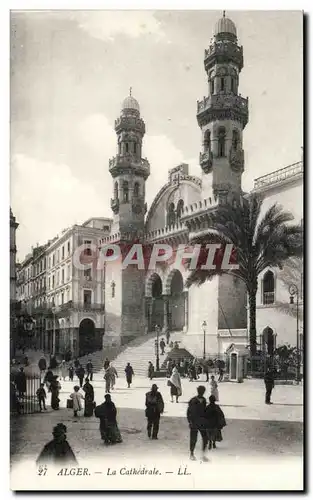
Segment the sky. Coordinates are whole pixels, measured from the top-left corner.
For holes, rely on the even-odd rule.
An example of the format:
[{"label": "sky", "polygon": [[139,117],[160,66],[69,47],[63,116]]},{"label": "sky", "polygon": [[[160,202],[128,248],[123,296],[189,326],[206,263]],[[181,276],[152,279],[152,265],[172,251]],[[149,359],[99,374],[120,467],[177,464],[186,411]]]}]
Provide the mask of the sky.
[{"label": "sky", "polygon": [[[143,152],[151,164],[151,174],[147,182],[147,201],[150,206],[159,189],[167,182],[168,170],[183,162],[189,163],[191,174],[201,176],[198,159],[201,148],[201,132],[196,119],[196,105],[208,92],[203,60],[216,23],[221,15],[219,11],[11,11],[10,139],[11,169],[11,206],[19,224],[17,234],[18,260],[22,260],[35,244],[43,244],[71,225],[81,223],[91,217],[111,217],[110,200],[113,190],[113,182],[108,169],[108,159],[116,154],[116,138],[113,121],[119,116],[122,102],[132,86],[132,94],[140,103],[141,115],[146,124]],[[236,23],[239,42],[244,49],[244,67],[240,75],[239,92],[249,99],[249,122],[244,131],[245,166],[243,190],[251,190],[255,178],[300,160],[303,141],[303,55],[302,15],[300,11],[227,11],[226,15]]]}]

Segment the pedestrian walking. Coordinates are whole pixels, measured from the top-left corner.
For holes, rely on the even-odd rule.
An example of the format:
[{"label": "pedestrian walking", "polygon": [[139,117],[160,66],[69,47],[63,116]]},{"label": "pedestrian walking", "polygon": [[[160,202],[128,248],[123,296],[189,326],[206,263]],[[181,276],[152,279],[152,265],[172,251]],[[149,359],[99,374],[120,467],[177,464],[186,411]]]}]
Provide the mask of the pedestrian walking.
[{"label": "pedestrian walking", "polygon": [[76,370],[76,374],[79,380],[80,388],[82,388],[84,380],[85,372],[83,366],[79,365]]},{"label": "pedestrian walking", "polygon": [[94,391],[93,387],[90,383],[88,377],[85,379],[85,383],[83,387],[83,391],[85,392],[85,405],[84,416],[86,417],[90,417],[93,415],[94,407]]},{"label": "pedestrian walking", "polygon": [[170,333],[168,329],[166,332],[166,344],[169,345],[170,339]]},{"label": "pedestrian walking", "polygon": [[50,369],[48,369],[45,375],[44,379],[44,383],[45,383],[49,393],[50,391],[51,393],[50,389],[51,383],[54,377],[53,371]]},{"label": "pedestrian walking", "polygon": [[151,381],[153,379],[154,373],[154,367],[151,361],[149,361],[148,368],[148,377]]},{"label": "pedestrian walking", "polygon": [[181,379],[178,370],[176,366],[174,366],[171,377],[168,381],[168,385],[170,386],[170,390],[171,402],[174,402],[174,395],[176,399],[176,403],[178,403],[178,400],[182,393]]},{"label": "pedestrian walking", "polygon": [[128,362],[127,365],[125,369],[126,379],[128,386],[128,388],[130,388],[132,381],[132,377],[134,376],[134,372],[132,366]]},{"label": "pedestrian walking", "polygon": [[42,406],[44,410],[47,410],[45,402],[46,400],[46,392],[44,388],[44,383],[41,383],[39,388],[36,392],[37,397],[39,405],[40,411],[42,411]]},{"label": "pedestrian walking", "polygon": [[165,353],[165,349],[166,345],[163,337],[160,342],[161,355],[164,355]]},{"label": "pedestrian walking", "polygon": [[105,371],[104,375],[105,385],[106,385],[105,389],[106,393],[110,393],[111,385],[111,372],[109,368],[109,366]]},{"label": "pedestrian walking", "polygon": [[73,452],[67,440],[67,436],[66,435],[67,429],[65,425],[59,422],[53,429],[53,440],[46,444],[38,457],[36,461],[37,465],[45,465],[50,463],[71,465],[77,465],[77,461]]},{"label": "pedestrian walking", "polygon": [[161,414],[163,414],[164,410],[164,403],[163,398],[161,394],[158,390],[158,386],[155,384],[153,384],[150,391],[146,393],[146,397],[145,404],[146,406],[145,415],[147,419],[147,431],[148,437],[154,439],[158,439],[158,435],[160,419]]},{"label": "pedestrian walking", "polygon": [[219,370],[218,371],[219,375],[218,382],[222,382],[223,380],[224,375],[224,371],[222,366],[219,366]]},{"label": "pedestrian walking", "polygon": [[58,376],[54,376],[52,380],[50,385],[51,399],[51,408],[54,410],[59,410],[59,404],[60,400],[59,397],[59,393],[61,389],[61,386],[58,380]]},{"label": "pedestrian walking", "polygon": [[23,367],[20,367],[20,369],[16,376],[15,381],[16,388],[18,392],[20,398],[22,398],[25,396],[27,389],[27,384],[25,372]]},{"label": "pedestrian walking", "polygon": [[222,435],[221,430],[226,426],[226,422],[224,414],[219,405],[215,405],[216,401],[214,394],[209,397],[209,404],[206,408],[205,412],[205,416],[207,423],[207,433],[208,441],[209,447],[208,445],[209,450],[213,448],[214,450],[216,447],[216,442],[222,441]]},{"label": "pedestrian walking", "polygon": [[107,356],[104,362],[104,367],[105,371],[109,366],[110,364],[110,361]]},{"label": "pedestrian walking", "polygon": [[61,375],[62,380],[65,381],[67,375],[68,369],[67,371],[66,361],[63,359],[60,365],[60,369]]},{"label": "pedestrian walking", "polygon": [[205,454],[206,452],[208,441],[207,431],[206,408],[206,399],[204,398],[204,394],[207,389],[203,386],[199,386],[197,389],[197,395],[190,400],[188,404],[187,415],[187,419],[189,424],[190,432],[190,460],[196,460],[194,453],[195,448],[197,442],[198,432],[200,432],[202,439],[202,460],[207,462],[208,460]]},{"label": "pedestrian walking", "polygon": [[272,389],[273,391],[274,385],[274,375],[273,371],[269,368],[266,373],[264,378],[265,388],[266,388],[265,401],[266,404],[272,404],[271,399]]},{"label": "pedestrian walking", "polygon": [[69,380],[69,381],[73,382],[74,374],[74,369],[73,365],[70,365],[68,370]]},{"label": "pedestrian walking", "polygon": [[80,363],[77,357],[76,357],[74,361],[74,365],[75,371],[80,365]]},{"label": "pedestrian walking", "polygon": [[117,412],[116,407],[114,403],[111,399],[111,394],[105,394],[105,402],[95,408],[95,416],[100,419],[100,430],[101,438],[106,445],[111,445],[123,442],[118,426],[117,419]]},{"label": "pedestrian walking", "polygon": [[218,385],[215,379],[214,375],[212,375],[211,378],[210,387],[211,385],[211,395],[213,395],[214,396],[216,401],[219,401],[219,396]]},{"label": "pedestrian walking", "polygon": [[173,363],[171,358],[169,358],[167,362],[167,367],[166,365],[167,373],[166,375],[168,379],[171,376],[173,368]]},{"label": "pedestrian walking", "polygon": [[204,381],[209,382],[209,370],[208,365],[205,361],[203,367],[203,374],[205,375],[206,379],[206,380]]},{"label": "pedestrian walking", "polygon": [[93,365],[90,359],[89,359],[86,365],[86,368],[87,376],[91,382],[92,380],[93,382]]},{"label": "pedestrian walking", "polygon": [[84,399],[84,398],[80,392],[79,393],[80,387],[76,385],[75,387],[74,385],[74,391],[71,395],[70,393],[70,397],[73,401],[73,409],[74,415],[72,416],[77,417],[78,415],[78,411],[81,411],[82,409],[82,404],[81,400]]},{"label": "pedestrian walking", "polygon": [[116,378],[118,378],[118,374],[116,369],[115,368],[111,363],[108,369],[110,373],[110,389],[113,391],[116,383]]}]

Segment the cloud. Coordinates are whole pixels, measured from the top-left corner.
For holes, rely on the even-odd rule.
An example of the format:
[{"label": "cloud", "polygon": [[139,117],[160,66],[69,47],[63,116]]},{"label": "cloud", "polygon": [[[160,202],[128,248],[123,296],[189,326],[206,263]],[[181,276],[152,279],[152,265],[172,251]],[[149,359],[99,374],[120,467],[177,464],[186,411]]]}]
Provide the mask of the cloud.
[{"label": "cloud", "polygon": [[[17,232],[18,257],[23,258],[30,250],[31,245],[43,244],[61,232],[61,230],[76,223],[82,223],[91,216],[104,216],[105,204],[102,198],[97,193],[91,183],[82,182],[74,177],[67,165],[39,161],[34,158],[23,155],[16,155],[12,158],[11,175],[11,202],[12,208],[20,225]],[[104,199],[108,198],[104,192]]]},{"label": "cloud", "polygon": [[136,38],[147,35],[152,35],[159,40],[164,38],[165,35],[161,28],[161,23],[154,17],[153,12],[147,11],[92,11],[88,12],[83,12],[74,14],[80,28],[85,31],[91,36],[106,41],[111,41],[115,39],[116,35],[122,34],[132,38]]}]

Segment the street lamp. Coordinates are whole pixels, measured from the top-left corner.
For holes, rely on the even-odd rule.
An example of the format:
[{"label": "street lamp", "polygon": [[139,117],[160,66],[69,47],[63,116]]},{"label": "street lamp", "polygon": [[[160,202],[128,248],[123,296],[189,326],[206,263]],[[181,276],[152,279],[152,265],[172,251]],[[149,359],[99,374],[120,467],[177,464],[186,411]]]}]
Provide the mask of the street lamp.
[{"label": "street lamp", "polygon": [[296,294],[296,380],[297,384],[299,384],[300,378],[300,365],[299,344],[299,290],[297,286],[298,285],[292,284],[289,286],[290,300],[290,304],[294,304],[294,297]]},{"label": "street lamp", "polygon": [[206,355],[206,329],[207,325],[206,321],[203,321],[202,325],[203,333],[203,359],[205,359]]},{"label": "street lamp", "polygon": [[159,338],[160,328],[157,324],[155,327],[155,329],[157,338],[156,339],[156,371],[158,371],[160,370],[159,363]]}]

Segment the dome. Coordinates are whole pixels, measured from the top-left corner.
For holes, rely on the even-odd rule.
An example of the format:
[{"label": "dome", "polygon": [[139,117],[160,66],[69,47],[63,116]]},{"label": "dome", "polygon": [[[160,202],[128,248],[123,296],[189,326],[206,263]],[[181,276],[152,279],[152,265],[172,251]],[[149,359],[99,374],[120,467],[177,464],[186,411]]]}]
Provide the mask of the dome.
[{"label": "dome", "polygon": [[130,95],[125,98],[122,104],[122,111],[127,110],[135,110],[139,112],[140,112],[140,109],[138,101]]},{"label": "dome", "polygon": [[223,33],[229,33],[235,36],[237,36],[236,26],[232,20],[223,16],[217,23],[215,27],[215,35],[217,35]]}]

